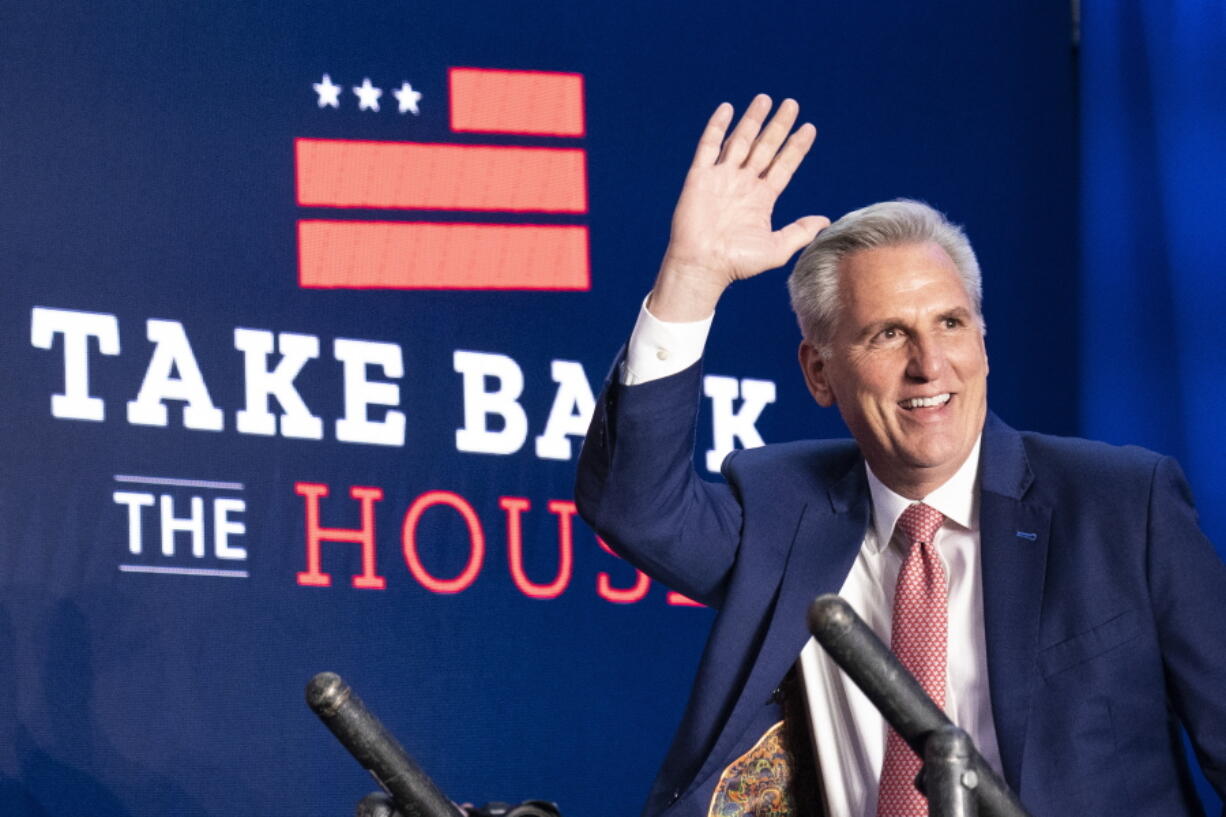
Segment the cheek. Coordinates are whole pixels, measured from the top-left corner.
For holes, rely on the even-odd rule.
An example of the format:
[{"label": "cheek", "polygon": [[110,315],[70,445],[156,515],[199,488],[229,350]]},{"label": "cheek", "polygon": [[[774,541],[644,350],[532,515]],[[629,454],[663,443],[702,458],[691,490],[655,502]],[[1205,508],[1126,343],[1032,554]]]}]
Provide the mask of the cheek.
[{"label": "cheek", "polygon": [[857,405],[857,411],[869,427],[877,429],[882,429],[893,426],[897,421],[895,414],[897,408],[895,399],[892,392],[887,392],[878,384],[862,381],[855,397]]},{"label": "cheek", "polygon": [[981,336],[978,339],[962,346],[951,353],[950,358],[954,361],[957,371],[964,377],[970,379],[987,376],[988,370],[988,361],[984,349]]},{"label": "cheek", "polygon": [[892,405],[896,397],[898,384],[903,377],[902,372],[905,364],[896,365],[893,360],[875,359],[873,364],[861,367],[857,384],[859,393],[866,402],[881,404],[888,403]]},{"label": "cheek", "polygon": [[852,402],[861,406],[860,411],[871,414],[883,413],[882,405],[894,403],[897,385],[903,377],[906,364],[905,356],[892,350],[878,350],[870,353],[865,352],[842,361],[835,371],[831,371],[830,383],[840,401],[845,403]]}]

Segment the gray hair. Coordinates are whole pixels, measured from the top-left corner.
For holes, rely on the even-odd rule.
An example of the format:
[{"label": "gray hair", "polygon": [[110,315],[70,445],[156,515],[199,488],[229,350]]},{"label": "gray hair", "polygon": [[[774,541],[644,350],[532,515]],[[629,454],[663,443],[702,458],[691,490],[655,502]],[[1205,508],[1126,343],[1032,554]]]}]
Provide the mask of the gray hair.
[{"label": "gray hair", "polygon": [[799,256],[788,279],[788,287],[792,306],[804,337],[824,352],[828,350],[842,305],[839,288],[840,264],[845,257],[860,250],[917,243],[934,242],[949,255],[957,269],[982,330],[982,287],[980,270],[973,250],[962,228],[948,221],[942,213],[922,202],[905,198],[871,205],[848,213],[820,233]]}]

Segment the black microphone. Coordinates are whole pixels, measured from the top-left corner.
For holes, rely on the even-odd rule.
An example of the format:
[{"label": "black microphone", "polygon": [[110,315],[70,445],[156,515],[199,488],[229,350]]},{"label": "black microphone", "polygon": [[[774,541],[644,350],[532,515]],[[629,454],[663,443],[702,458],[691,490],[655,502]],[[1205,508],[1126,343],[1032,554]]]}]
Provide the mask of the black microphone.
[{"label": "black microphone", "polygon": [[[833,593],[817,597],[809,608],[808,621],[811,633],[833,659],[878,709],[884,718],[914,751],[922,758],[929,735],[952,724],[941,709],[930,699],[919,684],[843,598]],[[970,749],[970,765],[976,776],[974,788],[984,817],[1030,817],[1014,794],[972,745]]]},{"label": "black microphone", "polygon": [[462,813],[439,789],[374,715],[370,713],[352,689],[336,673],[322,672],[313,677],[306,688],[306,698],[309,706],[344,746],[392,797],[402,817],[458,817]]}]

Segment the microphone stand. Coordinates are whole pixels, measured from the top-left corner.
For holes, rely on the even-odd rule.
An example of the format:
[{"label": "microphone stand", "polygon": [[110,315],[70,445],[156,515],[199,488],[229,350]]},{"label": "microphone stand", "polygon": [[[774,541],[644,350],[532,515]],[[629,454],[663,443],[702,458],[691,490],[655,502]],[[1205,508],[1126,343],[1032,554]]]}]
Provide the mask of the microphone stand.
[{"label": "microphone stand", "polygon": [[515,805],[494,801],[478,808],[470,804],[458,805],[449,800],[376,716],[370,711],[347,683],[335,673],[323,672],[313,676],[306,689],[307,704],[338,740],[378,782],[382,790],[370,793],[359,802],[355,817],[561,817],[556,804],[542,800],[531,800]]},{"label": "microphone stand", "polygon": [[925,791],[929,801],[929,817],[978,817],[979,811],[975,791],[978,787],[978,774],[972,766],[972,758],[975,751],[971,738],[962,730],[952,725],[941,727],[931,733],[925,742],[923,779]]},{"label": "microphone stand", "polygon": [[372,775],[390,797],[375,793],[363,799],[358,810],[359,817],[384,817],[396,813],[408,817],[460,817],[464,813],[445,796],[384,726],[366,707],[350,686],[334,673],[322,672],[313,677],[305,690],[308,705],[349,751]]},{"label": "microphone stand", "polygon": [[1031,817],[1008,786],[984,760],[967,734],[953,725],[912,676],[843,598],[832,593],[818,597],[810,606],[808,616],[809,630],[832,658],[880,711],[884,718],[924,762],[921,789],[929,799],[929,817]]}]

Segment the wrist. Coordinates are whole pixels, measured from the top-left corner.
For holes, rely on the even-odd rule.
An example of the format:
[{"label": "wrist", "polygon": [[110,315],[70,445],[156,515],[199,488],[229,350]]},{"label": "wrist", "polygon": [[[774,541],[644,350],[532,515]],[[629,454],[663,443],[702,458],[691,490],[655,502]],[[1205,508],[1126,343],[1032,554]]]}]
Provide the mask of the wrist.
[{"label": "wrist", "polygon": [[678,322],[689,322],[705,320],[713,313],[719,300],[729,283],[726,278],[701,265],[685,262],[666,255],[646,304],[651,314],[663,321]]}]

